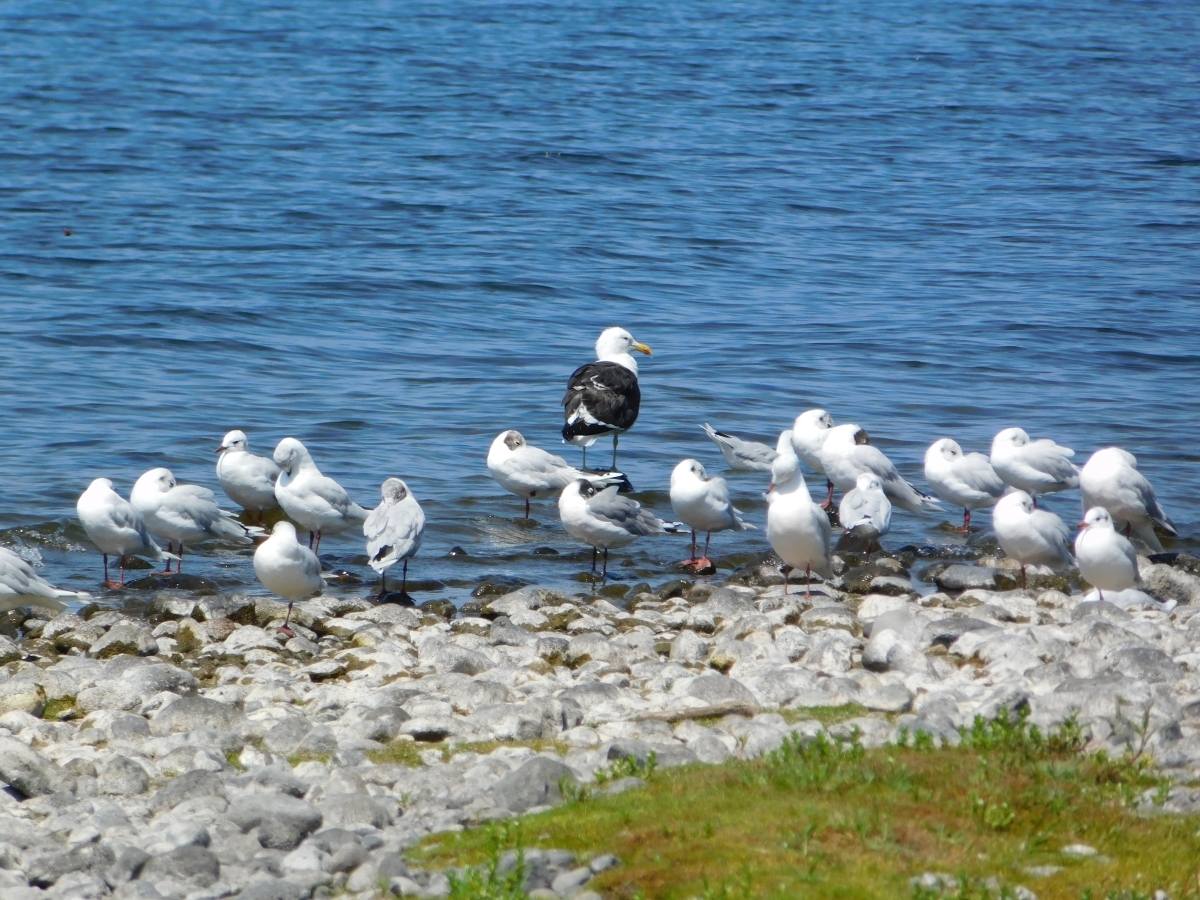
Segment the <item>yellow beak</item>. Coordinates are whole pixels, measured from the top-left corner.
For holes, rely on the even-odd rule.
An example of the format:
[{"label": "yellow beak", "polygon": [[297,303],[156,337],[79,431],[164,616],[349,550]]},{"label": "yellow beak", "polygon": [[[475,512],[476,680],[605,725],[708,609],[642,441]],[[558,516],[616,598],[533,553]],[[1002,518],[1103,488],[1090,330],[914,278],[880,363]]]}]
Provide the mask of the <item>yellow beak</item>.
[{"label": "yellow beak", "polygon": [[631,349],[638,351],[652,357],[652,350],[650,346],[646,344],[638,342],[634,342]]}]

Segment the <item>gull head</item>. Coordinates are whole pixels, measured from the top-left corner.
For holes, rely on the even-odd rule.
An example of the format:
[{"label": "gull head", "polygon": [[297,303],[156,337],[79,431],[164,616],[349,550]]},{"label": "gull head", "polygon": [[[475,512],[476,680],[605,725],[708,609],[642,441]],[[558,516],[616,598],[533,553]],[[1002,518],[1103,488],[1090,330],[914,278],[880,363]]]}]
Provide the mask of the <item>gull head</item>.
[{"label": "gull head", "polygon": [[1107,447],[1095,452],[1089,461],[1089,465],[1093,463],[1102,468],[1119,469],[1126,466],[1137,470],[1137,459],[1133,454],[1119,447]]},{"label": "gull head", "polygon": [[510,450],[515,451],[526,445],[526,441],[522,434],[516,430],[508,430],[501,435],[503,442]]},{"label": "gull head", "polygon": [[237,430],[232,430],[225,435],[215,452],[219,454],[227,450],[244,451],[248,451],[248,439],[244,432]]},{"label": "gull head", "polygon": [[786,485],[800,475],[800,461],[792,445],[792,430],[786,430],[781,433],[777,443],[777,455],[771,466],[771,482],[768,488],[768,499],[770,499],[778,485]]},{"label": "gull head", "polygon": [[680,461],[671,473],[671,486],[676,487],[685,479],[693,477],[705,482],[709,480],[704,467],[698,460],[688,458]]},{"label": "gull head", "polygon": [[165,493],[176,487],[176,481],[171,471],[163,467],[159,467],[148,471],[139,478],[136,487],[144,486],[158,493]]},{"label": "gull head", "polygon": [[930,446],[930,452],[940,454],[941,457],[947,461],[953,461],[962,457],[962,451],[960,445],[955,441],[951,439],[940,439]]},{"label": "gull head", "polygon": [[856,489],[862,492],[878,491],[882,492],[882,484],[880,479],[876,475],[869,473],[864,473],[859,475],[856,481]]},{"label": "gull head", "polygon": [[305,461],[311,459],[304,445],[297,439],[289,437],[280,441],[273,453],[273,461],[283,471],[292,474],[294,469]]},{"label": "gull head", "polygon": [[604,330],[599,337],[595,346],[597,359],[606,360],[621,356],[628,356],[630,352],[634,350],[647,355],[652,355],[652,351],[649,345],[636,341],[628,331],[619,327],[611,327]]},{"label": "gull head", "polygon": [[794,432],[800,432],[814,430],[828,430],[834,427],[833,419],[825,409],[812,409],[801,413],[794,421]]},{"label": "gull head", "polygon": [[1113,521],[1109,512],[1104,507],[1094,507],[1088,510],[1078,527],[1081,529],[1090,529],[1094,527],[1104,529],[1111,531],[1115,531]]},{"label": "gull head", "polygon": [[284,520],[277,522],[272,530],[272,538],[277,538],[295,543],[297,543],[296,530],[294,525],[290,521]]},{"label": "gull head", "polygon": [[384,481],[381,487],[381,493],[382,497],[385,502],[396,503],[401,502],[409,496],[409,491],[404,481],[398,478],[390,477]]},{"label": "gull head", "polygon": [[1016,490],[1004,495],[996,505],[997,510],[1001,510],[1011,508],[1022,511],[1025,515],[1031,515],[1035,509],[1035,505],[1031,496],[1025,491]]},{"label": "gull head", "polygon": [[93,480],[89,485],[88,490],[113,490],[113,483],[111,479],[101,477]]},{"label": "gull head", "polygon": [[1003,429],[995,437],[993,441],[993,450],[998,447],[1021,447],[1029,444],[1030,440],[1029,435],[1022,429],[1018,427]]}]

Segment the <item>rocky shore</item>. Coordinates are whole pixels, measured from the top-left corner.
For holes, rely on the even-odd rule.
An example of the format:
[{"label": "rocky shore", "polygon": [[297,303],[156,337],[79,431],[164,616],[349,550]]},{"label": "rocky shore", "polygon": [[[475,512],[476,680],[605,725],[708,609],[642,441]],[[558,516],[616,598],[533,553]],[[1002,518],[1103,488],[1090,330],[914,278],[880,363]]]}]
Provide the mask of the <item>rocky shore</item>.
[{"label": "rocky shore", "polygon": [[[86,898],[295,900],[336,895],[446,896],[448,873],[417,871],[403,853],[428,834],[538,811],[602,774],[600,790],[636,789],[637,777],[613,777],[613,763],[629,757],[663,767],[761,756],[794,732],[811,737],[824,729],[812,708],[847,707],[850,712],[828,730],[875,746],[921,730],[948,744],[976,717],[1027,706],[1032,721],[1049,727],[1075,713],[1096,747],[1142,746],[1181,781],[1200,778],[1200,559],[1183,554],[1140,560],[1145,590],[1098,602],[1058,576],[1033,571],[1025,590],[1011,561],[984,558],[971,565],[924,562],[900,552],[870,560],[839,556],[834,580],[784,592],[777,567],[764,559],[718,584],[679,579],[572,595],[531,587],[454,606],[436,600],[417,608],[328,596],[298,605],[284,631],[285,604],[259,597],[161,590],[140,616],[91,604],[75,614],[18,609],[0,617],[0,791],[0,895],[7,899]],[[618,859],[533,850],[527,887],[535,897],[598,898],[587,883]],[[1200,810],[1200,796],[1177,787],[1166,809]]]}]

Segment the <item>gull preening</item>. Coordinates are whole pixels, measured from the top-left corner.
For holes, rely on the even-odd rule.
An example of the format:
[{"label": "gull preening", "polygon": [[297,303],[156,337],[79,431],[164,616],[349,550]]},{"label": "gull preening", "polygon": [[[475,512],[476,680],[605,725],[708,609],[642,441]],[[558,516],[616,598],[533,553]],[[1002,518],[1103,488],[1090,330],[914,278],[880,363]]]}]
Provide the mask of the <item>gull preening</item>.
[{"label": "gull preening", "polygon": [[243,431],[233,430],[225,435],[220,445],[215,451],[218,455],[216,466],[217,479],[226,496],[245,510],[259,513],[258,522],[262,522],[262,511],[280,507],[275,495],[275,484],[280,472],[279,467],[270,459],[250,453],[248,439]]},{"label": "gull preening", "polygon": [[[250,530],[237,521],[232,514],[219,508],[212,491],[198,485],[178,484],[170,470],[160,467],[145,472],[135,483],[130,496],[130,504],[144,517],[146,528],[151,534],[168,541],[168,551],[174,552],[174,544],[178,544],[178,560],[177,571],[181,571],[185,544],[194,544],[215,538],[237,541],[249,541]],[[170,573],[169,558],[164,573]]]},{"label": "gull preening", "polygon": [[869,443],[867,432],[856,425],[846,424],[829,429],[818,454],[828,479],[841,490],[850,491],[856,486],[859,475],[866,473],[875,474],[880,480],[883,491],[894,506],[920,515],[928,510],[941,510],[937,500],[920,492],[900,475],[894,464],[880,450]]},{"label": "gull preening", "polygon": [[990,457],[992,467],[1005,483],[1036,498],[1037,495],[1071,489],[1079,485],[1079,468],[1068,460],[1075,454],[1072,449],[1060,446],[1050,439],[1032,441],[1023,429],[1014,427],[1001,430],[993,440]]},{"label": "gull preening", "polygon": [[883,490],[881,480],[873,473],[864,473],[858,477],[855,488],[844,495],[838,510],[839,520],[845,534],[867,541],[868,552],[890,529],[891,504]]},{"label": "gull preening", "polygon": [[734,435],[715,430],[708,423],[704,423],[701,427],[718,448],[731,468],[738,471],[768,471],[777,454],[773,447],[759,442],[745,440]]},{"label": "gull preening", "polygon": [[[494,439],[489,449],[487,467],[493,478],[506,490],[525,500],[525,518],[529,519],[531,499],[559,494],[570,483],[585,477],[584,473],[569,464],[562,458],[528,443],[520,432],[512,429],[503,432]],[[628,488],[628,480],[619,471],[600,474],[586,474],[587,479],[599,484],[620,484]]]},{"label": "gull preening", "polygon": [[1174,537],[1177,532],[1172,522],[1159,505],[1152,485],[1137,469],[1137,461],[1134,455],[1120,448],[1110,447],[1096,451],[1081,470],[1079,478],[1084,510],[1100,506],[1108,511],[1116,527],[1136,536],[1157,553],[1164,549],[1155,532],[1156,527]]},{"label": "gull preening", "polygon": [[[699,570],[712,567],[708,554],[711,533],[726,530],[744,531],[755,527],[743,521],[740,512],[733,506],[725,479],[708,476],[702,464],[693,459],[683,459],[672,471],[670,482],[670,499],[675,513],[692,531],[691,555],[685,565]],[[703,558],[696,558],[696,531],[703,531],[706,536]]]},{"label": "gull preening", "polygon": [[369,512],[353,501],[343,487],[335,481],[321,473],[305,446],[297,439],[289,437],[279,442],[273,454],[274,463],[281,469],[275,488],[276,497],[283,510],[295,523],[309,532],[309,546],[318,552],[322,535],[340,533],[365,521]]},{"label": "gull preening", "polygon": [[367,541],[368,561],[370,566],[381,575],[380,595],[386,593],[386,571],[396,563],[403,562],[403,570],[401,594],[406,594],[407,562],[419,549],[424,532],[425,514],[403,480],[393,477],[385,480],[381,487],[382,502],[368,515],[363,527]]},{"label": "gull preening", "polygon": [[809,586],[813,570],[823,578],[831,578],[831,524],[825,511],[813,502],[800,469],[800,461],[794,450],[792,431],[782,432],[776,449],[778,454],[772,465],[772,482],[766,498],[768,504],[766,533],[770,544],[783,561],[784,593],[788,591],[789,576],[793,569],[804,568],[806,575],[806,595],[811,594]]},{"label": "gull preening", "polygon": [[612,468],[616,470],[618,435],[632,427],[637,419],[640,406],[640,392],[637,363],[630,354],[631,349],[651,356],[652,352],[648,345],[636,341],[627,330],[611,326],[603,331],[595,344],[596,362],[585,364],[576,369],[569,379],[567,391],[562,400],[565,419],[562,434],[564,441],[583,447],[583,467],[586,471],[586,448],[604,434],[613,434],[613,455]]},{"label": "gull preening", "polygon": [[595,572],[596,550],[603,549],[603,579],[607,577],[608,550],[627,546],[640,536],[665,533],[665,524],[631,498],[619,494],[616,485],[600,489],[585,478],[568,484],[561,493],[558,503],[560,518],[565,529],[570,536],[593,548],[592,571]]},{"label": "gull preening", "polygon": [[835,484],[827,476],[820,452],[834,425],[833,419],[825,409],[811,409],[796,417],[792,431],[792,444],[794,452],[803,463],[815,472],[826,477],[827,485],[827,496],[820,506],[827,509],[831,506]]},{"label": "gull preening", "polygon": [[[124,585],[126,559],[130,556],[139,556],[160,562],[167,556],[149,535],[143,515],[113,489],[111,479],[97,477],[77,500],[77,515],[90,540],[100,549],[103,559],[105,587],[116,588]],[[118,556],[120,568],[120,582],[111,582],[108,571],[108,555]]]},{"label": "gull preening", "polygon": [[1006,554],[1020,562],[1022,587],[1026,586],[1026,565],[1045,565],[1055,569],[1069,568],[1073,562],[1070,550],[1070,531],[1058,516],[1046,510],[1037,508],[1028,492],[1018,490],[1000,497],[993,509],[993,525],[999,544]]},{"label": "gull preening", "polygon": [[84,599],[89,597],[87,593],[75,592],[56,588],[36,573],[30,563],[9,549],[0,547],[0,613],[25,606],[34,605],[56,612],[66,609],[63,599],[68,598]]},{"label": "gull preening", "polygon": [[1138,568],[1136,551],[1129,540],[1115,531],[1113,520],[1108,511],[1100,506],[1088,510],[1079,526],[1080,531],[1075,541],[1075,550],[1082,578],[1096,589],[1102,602],[1104,591],[1117,592],[1133,587],[1138,581]]},{"label": "gull preening", "polygon": [[1004,492],[1007,486],[993,468],[988,457],[980,453],[963,454],[960,444],[951,439],[945,438],[934,442],[926,451],[924,466],[925,477],[937,495],[943,500],[964,510],[962,533],[969,533],[971,512],[977,509],[993,506]]},{"label": "gull preening", "polygon": [[324,589],[320,563],[315,553],[297,541],[295,526],[290,522],[285,520],[276,523],[270,536],[256,548],[253,563],[256,575],[261,583],[269,590],[288,601],[287,613],[279,632],[295,637],[289,626],[290,618],[294,602],[319,594]]}]

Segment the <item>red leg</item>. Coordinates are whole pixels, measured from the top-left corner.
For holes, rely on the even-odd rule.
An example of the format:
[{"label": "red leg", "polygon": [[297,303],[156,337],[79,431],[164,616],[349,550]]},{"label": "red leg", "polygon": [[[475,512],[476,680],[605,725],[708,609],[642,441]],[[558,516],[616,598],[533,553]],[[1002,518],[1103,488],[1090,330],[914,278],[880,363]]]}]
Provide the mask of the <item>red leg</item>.
[{"label": "red leg", "polygon": [[[160,574],[171,574],[171,562],[170,558],[167,558],[164,570]],[[168,553],[173,553],[173,542],[168,541]]]},{"label": "red leg", "polygon": [[827,487],[828,491],[826,499],[818,506],[823,509],[829,509],[832,504],[832,501],[835,487],[833,483],[827,479]]},{"label": "red leg", "polygon": [[810,583],[811,581],[811,566],[806,563],[806,584],[805,595],[807,599],[811,597]]},{"label": "red leg", "polygon": [[789,577],[792,570],[792,567],[784,565],[781,570],[784,576],[784,595],[788,595]]}]

